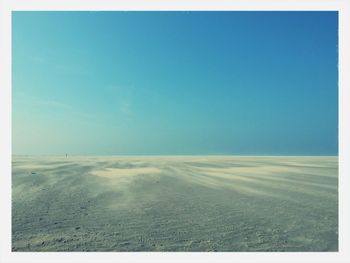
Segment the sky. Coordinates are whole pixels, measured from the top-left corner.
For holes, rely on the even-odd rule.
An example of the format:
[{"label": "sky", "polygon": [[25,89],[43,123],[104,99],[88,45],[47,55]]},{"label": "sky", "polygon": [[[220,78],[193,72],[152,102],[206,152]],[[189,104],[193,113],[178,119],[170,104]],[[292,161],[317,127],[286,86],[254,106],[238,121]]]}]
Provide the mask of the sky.
[{"label": "sky", "polygon": [[338,12],[110,12],[12,12],[12,153],[50,155],[70,154],[93,155],[269,155],[338,155]]}]

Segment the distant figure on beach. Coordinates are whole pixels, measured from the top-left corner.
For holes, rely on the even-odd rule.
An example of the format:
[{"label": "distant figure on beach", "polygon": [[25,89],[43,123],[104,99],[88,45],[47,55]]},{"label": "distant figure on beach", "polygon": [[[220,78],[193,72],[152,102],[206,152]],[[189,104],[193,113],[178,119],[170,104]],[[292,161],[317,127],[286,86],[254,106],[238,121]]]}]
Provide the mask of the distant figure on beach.
[{"label": "distant figure on beach", "polygon": [[67,157],[67,152],[66,154],[66,159]]}]

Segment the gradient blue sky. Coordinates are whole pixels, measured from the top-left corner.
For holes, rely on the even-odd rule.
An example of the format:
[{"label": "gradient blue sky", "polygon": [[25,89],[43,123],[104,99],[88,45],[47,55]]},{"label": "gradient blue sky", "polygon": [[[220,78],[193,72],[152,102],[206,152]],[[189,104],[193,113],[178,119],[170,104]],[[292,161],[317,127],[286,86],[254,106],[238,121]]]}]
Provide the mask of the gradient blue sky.
[{"label": "gradient blue sky", "polygon": [[12,126],[13,154],[144,154],[233,154],[276,155],[337,155],[338,148],[338,12],[14,12],[12,22],[13,81],[12,92],[13,97]]}]

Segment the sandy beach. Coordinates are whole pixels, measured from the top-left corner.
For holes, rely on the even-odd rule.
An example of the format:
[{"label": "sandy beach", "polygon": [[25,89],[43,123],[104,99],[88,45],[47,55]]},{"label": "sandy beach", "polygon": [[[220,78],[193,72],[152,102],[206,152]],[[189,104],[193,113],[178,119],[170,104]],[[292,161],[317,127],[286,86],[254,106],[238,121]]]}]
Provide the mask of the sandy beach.
[{"label": "sandy beach", "polygon": [[290,157],[198,156],[93,156],[89,157],[77,156],[54,156],[50,157],[38,156],[13,156],[12,167],[12,251],[19,251],[338,251],[338,157]]}]

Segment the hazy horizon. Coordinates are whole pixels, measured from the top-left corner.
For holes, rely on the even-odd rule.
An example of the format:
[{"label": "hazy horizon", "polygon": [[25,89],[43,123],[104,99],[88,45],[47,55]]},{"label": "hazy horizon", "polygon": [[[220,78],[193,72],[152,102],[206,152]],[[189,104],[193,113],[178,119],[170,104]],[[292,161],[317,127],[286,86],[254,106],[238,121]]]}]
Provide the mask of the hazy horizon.
[{"label": "hazy horizon", "polygon": [[12,155],[38,155],[129,156],[193,155],[197,156],[224,155],[247,156],[338,156],[338,13],[325,11],[260,12],[33,12],[14,11],[12,17]]},{"label": "hazy horizon", "polygon": [[[87,157],[91,156],[92,157],[96,156],[107,157],[141,157],[156,156],[163,157],[172,156],[176,157],[177,156],[182,157],[180,156],[209,157],[231,156],[234,157],[337,157],[340,155],[286,155],[282,155],[262,154],[258,155],[252,154],[244,154],[246,155],[240,154],[68,154],[67,152],[67,157],[71,156],[75,156],[77,157],[81,156],[83,157]],[[12,154],[12,156],[39,156],[66,157],[66,154]]]}]

